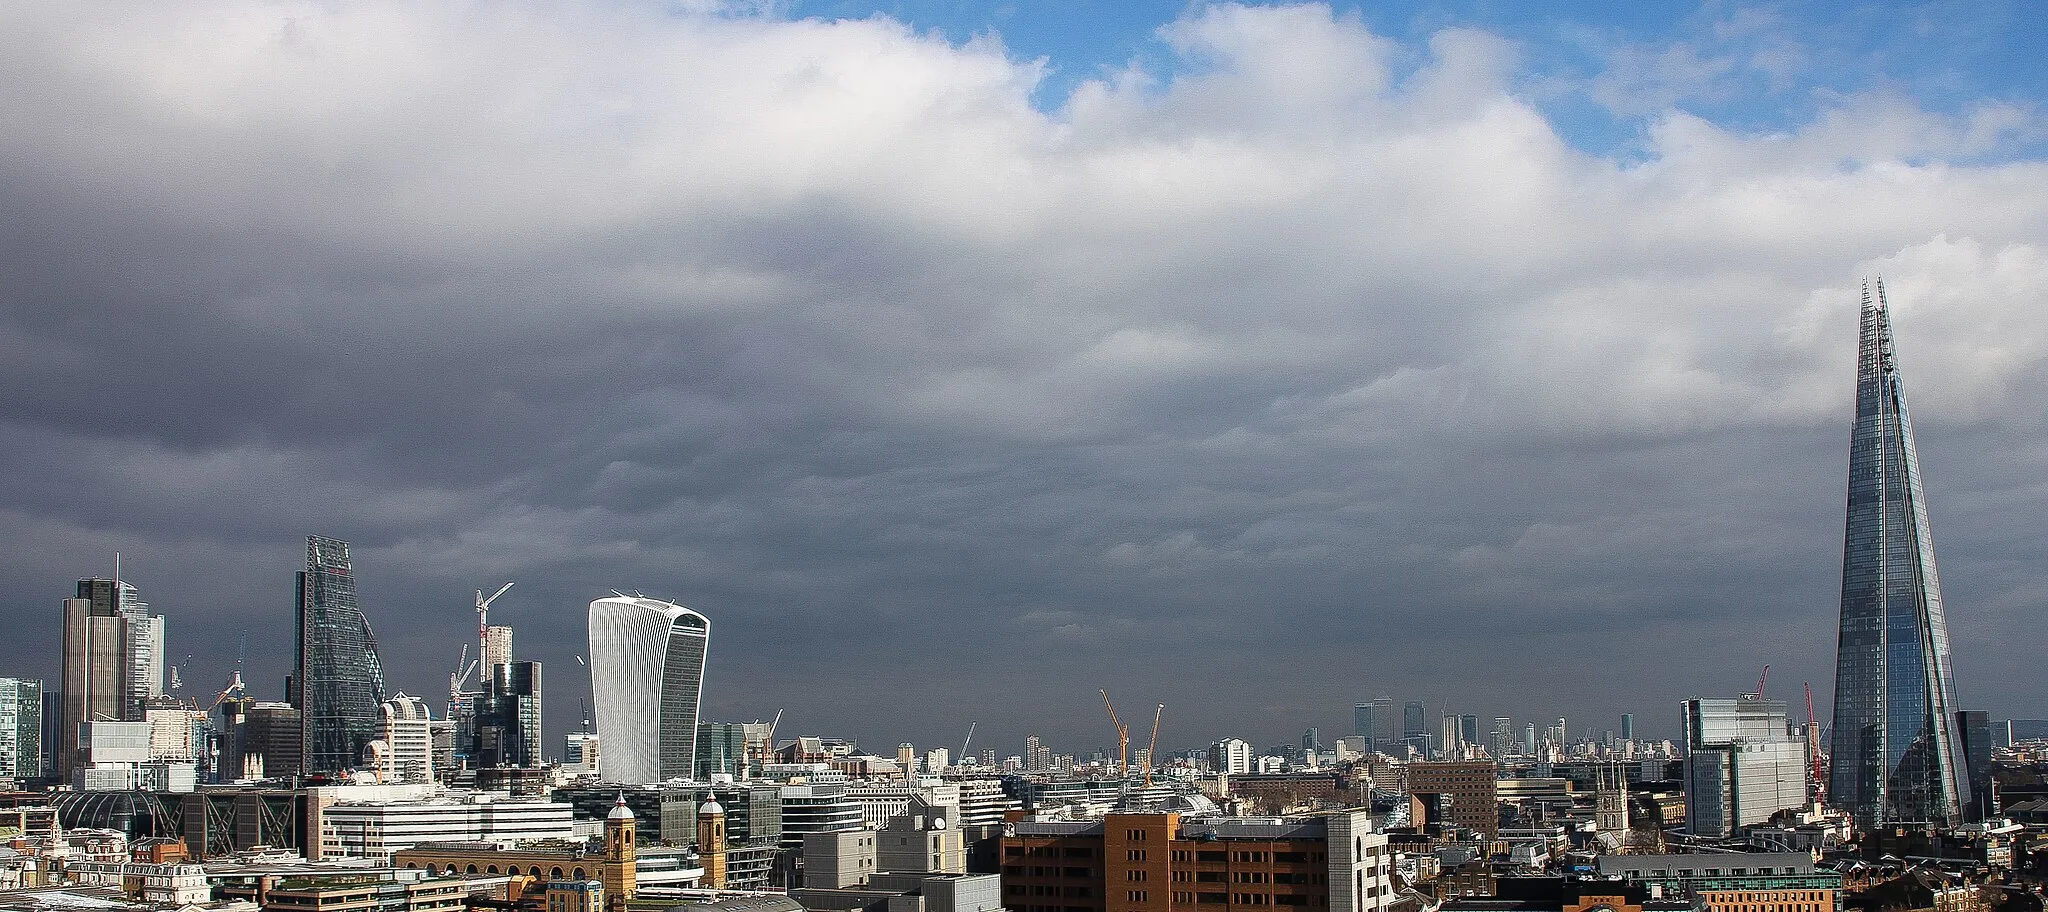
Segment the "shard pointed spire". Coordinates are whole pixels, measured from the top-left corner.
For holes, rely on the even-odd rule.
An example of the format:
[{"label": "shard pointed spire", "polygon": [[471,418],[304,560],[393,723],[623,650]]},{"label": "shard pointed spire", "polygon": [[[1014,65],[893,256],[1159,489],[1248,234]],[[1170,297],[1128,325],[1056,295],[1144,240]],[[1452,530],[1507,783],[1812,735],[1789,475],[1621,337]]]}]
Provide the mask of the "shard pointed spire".
[{"label": "shard pointed spire", "polygon": [[1970,798],[1960,767],[1952,667],[1943,606],[1908,408],[1897,363],[1882,279],[1863,288],[1855,421],[1851,441],[1829,797],[1867,827],[1884,823],[1956,823]]}]

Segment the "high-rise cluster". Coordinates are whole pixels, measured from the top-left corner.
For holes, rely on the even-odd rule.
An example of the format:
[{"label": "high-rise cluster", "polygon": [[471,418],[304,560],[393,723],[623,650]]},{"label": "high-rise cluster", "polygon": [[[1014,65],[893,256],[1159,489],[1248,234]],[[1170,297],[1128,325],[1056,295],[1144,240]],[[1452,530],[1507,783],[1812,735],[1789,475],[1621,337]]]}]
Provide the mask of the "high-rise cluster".
[{"label": "high-rise cluster", "polygon": [[66,778],[85,761],[85,750],[80,740],[80,724],[95,721],[142,721],[150,701],[163,693],[165,629],[162,615],[152,614],[134,586],[118,579],[92,578],[77,581],[74,597],[64,600],[62,608],[62,682],[55,772]]}]

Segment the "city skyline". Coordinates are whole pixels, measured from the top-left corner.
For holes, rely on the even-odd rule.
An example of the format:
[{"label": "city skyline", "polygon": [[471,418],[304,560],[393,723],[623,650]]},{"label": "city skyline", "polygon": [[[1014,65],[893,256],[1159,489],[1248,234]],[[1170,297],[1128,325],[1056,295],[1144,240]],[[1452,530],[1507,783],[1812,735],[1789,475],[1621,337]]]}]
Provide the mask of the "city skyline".
[{"label": "city skyline", "polygon": [[1488,4],[1119,6],[1115,11],[918,4],[604,5],[516,17],[399,5],[0,8],[0,109],[17,128],[0,140],[0,269],[0,587],[23,633],[0,644],[0,675],[57,679],[58,600],[116,553],[159,614],[188,696],[220,689],[244,642],[250,693],[277,700],[291,666],[293,573],[308,532],[349,540],[362,610],[379,633],[387,685],[439,705],[462,644],[476,648],[472,592],[517,580],[490,617],[519,629],[520,658],[548,665],[549,751],[577,719],[587,603],[616,587],[691,606],[716,620],[701,714],[893,744],[956,746],[972,721],[992,743],[1109,744],[1096,690],[1138,707],[1165,702],[1162,748],[1240,736],[1262,746],[1351,730],[1353,703],[1385,696],[1455,713],[1603,730],[1631,711],[1643,737],[1676,737],[1682,700],[1743,692],[1771,665],[1771,692],[1831,705],[1842,549],[1841,428],[1851,414],[1860,278],[1882,274],[1911,368],[1960,696],[1995,719],[2044,715],[2032,644],[2048,640],[2048,410],[2048,120],[2029,10],[1646,4],[1625,17],[1590,5],[1533,16]]}]

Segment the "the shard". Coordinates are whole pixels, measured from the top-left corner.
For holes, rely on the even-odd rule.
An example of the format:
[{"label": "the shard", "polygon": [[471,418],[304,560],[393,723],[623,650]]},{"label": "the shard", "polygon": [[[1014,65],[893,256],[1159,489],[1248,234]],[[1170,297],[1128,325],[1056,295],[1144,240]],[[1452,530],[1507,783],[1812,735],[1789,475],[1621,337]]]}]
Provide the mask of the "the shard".
[{"label": "the shard", "polygon": [[1895,357],[1888,309],[1881,280],[1863,291],[1855,423],[1851,440],[1829,797],[1832,803],[1851,812],[1863,827],[1894,823],[1955,824],[1971,798],[1962,774],[1951,659],[1943,606],[1907,404]]}]

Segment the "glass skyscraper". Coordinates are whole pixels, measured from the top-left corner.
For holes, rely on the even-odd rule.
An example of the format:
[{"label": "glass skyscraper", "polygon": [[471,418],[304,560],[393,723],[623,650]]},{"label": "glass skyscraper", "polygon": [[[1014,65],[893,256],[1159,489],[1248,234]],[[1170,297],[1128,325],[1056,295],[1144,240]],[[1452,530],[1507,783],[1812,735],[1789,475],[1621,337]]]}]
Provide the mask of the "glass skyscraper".
[{"label": "glass skyscraper", "polygon": [[384,685],[374,635],[359,606],[346,542],[309,535],[306,569],[298,574],[296,673],[291,688],[292,702],[301,709],[303,770],[310,775],[352,770],[362,764],[362,751],[368,742],[381,736]]},{"label": "glass skyscraper", "polygon": [[1908,409],[1895,358],[1887,305],[1881,280],[1863,291],[1855,423],[1851,440],[1829,797],[1864,826],[1892,823],[1957,823],[1969,802],[1969,786],[1961,768],[1950,647]]},{"label": "glass skyscraper", "polygon": [[590,666],[600,745],[600,778],[610,783],[650,785],[674,778],[689,778],[695,770],[699,704],[710,622],[701,614],[683,606],[648,598],[621,596],[592,601],[589,611]]}]

